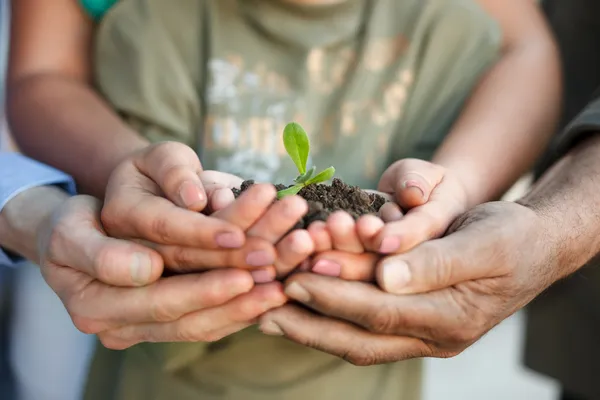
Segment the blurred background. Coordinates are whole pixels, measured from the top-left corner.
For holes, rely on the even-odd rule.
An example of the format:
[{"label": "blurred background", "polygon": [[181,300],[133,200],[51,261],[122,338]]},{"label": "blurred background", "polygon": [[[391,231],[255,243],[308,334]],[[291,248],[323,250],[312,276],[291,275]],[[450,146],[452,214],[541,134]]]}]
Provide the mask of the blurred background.
[{"label": "blurred background", "polygon": [[[556,400],[559,394],[559,386],[555,381],[534,373],[522,366],[525,326],[525,314],[521,312],[502,323],[479,342],[457,357],[447,360],[426,360],[425,400],[506,400]],[[8,25],[8,1],[0,0],[0,88],[2,88],[7,53]],[[507,198],[514,198],[527,189],[530,181],[528,177],[522,181],[508,194]],[[10,146],[10,139],[2,116],[0,123],[2,147]],[[10,393],[4,383],[0,383],[0,399],[11,400]],[[0,90],[0,104],[3,99],[3,90]],[[0,298],[5,298],[5,293],[0,290]],[[5,372],[0,370],[0,377]],[[2,321],[2,327],[7,325]]]}]

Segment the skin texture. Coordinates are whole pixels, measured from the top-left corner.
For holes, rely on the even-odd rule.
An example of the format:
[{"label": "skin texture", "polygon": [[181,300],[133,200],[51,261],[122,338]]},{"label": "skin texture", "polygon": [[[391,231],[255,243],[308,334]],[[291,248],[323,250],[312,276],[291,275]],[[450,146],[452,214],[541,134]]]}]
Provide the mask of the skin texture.
[{"label": "skin texture", "polygon": [[357,365],[369,365],[418,357],[449,357],[460,353],[501,321],[523,307],[552,283],[573,273],[600,251],[600,215],[597,211],[597,190],[600,171],[600,135],[596,134],[578,145],[539,181],[532,192],[518,203],[502,202],[488,203],[474,208],[457,219],[446,237],[427,242],[404,254],[389,256],[377,263],[357,256],[336,257],[335,251],[327,256],[342,265],[342,275],[346,269],[365,271],[371,267],[381,289],[370,283],[350,282],[330,277],[307,273],[293,275],[285,284],[285,293],[308,308],[303,308],[290,304],[269,312],[261,318],[261,329],[266,333],[276,335],[284,334],[292,340],[344,358]]},{"label": "skin texture", "polygon": [[[276,266],[297,265],[314,251],[308,231],[298,231],[279,240],[285,221],[278,221],[279,226],[273,226],[272,212],[281,213],[272,203],[276,193],[272,185],[259,185],[234,204],[230,185],[239,184],[239,178],[207,170],[198,174],[161,174],[162,166],[178,163],[180,169],[194,172],[197,159],[186,160],[187,147],[177,143],[164,143],[152,146],[123,161],[110,179],[110,193],[103,210],[100,201],[88,196],[69,197],[53,186],[30,189],[11,200],[0,213],[0,245],[39,263],[45,279],[62,300],[76,327],[84,332],[97,334],[104,345],[114,349],[123,349],[143,341],[214,341],[253,324],[259,316],[269,309],[280,306],[286,302],[279,283],[273,282]],[[179,178],[203,188],[214,216],[211,220],[198,212],[181,208],[151,192],[159,191],[169,198],[177,197],[179,184],[170,185]],[[219,233],[223,228],[240,235],[245,242],[238,248],[203,248],[198,245],[206,239],[207,227],[211,222]],[[296,198],[287,202],[286,212],[290,225],[306,211],[306,202]],[[207,272],[162,277],[165,269],[190,272],[191,268]],[[154,238],[157,242],[126,240],[125,233]],[[112,231],[124,233],[109,238],[101,220],[113,221],[108,224]],[[168,147],[169,151],[160,151],[160,147]],[[261,238],[268,231],[270,236]]]},{"label": "skin texture", "polygon": [[[205,184],[193,177],[201,175],[202,165],[188,153],[174,159],[177,150],[149,146],[141,136],[124,125],[92,89],[90,51],[94,26],[74,0],[57,0],[51,4],[37,0],[13,1],[11,57],[8,76],[8,119],[18,144],[23,151],[74,176],[85,192],[107,199],[100,217],[106,233],[121,240],[128,239],[148,245],[164,262],[135,268],[146,272],[126,273],[114,266],[115,271],[92,274],[88,268],[80,278],[90,289],[102,284],[96,278],[112,284],[110,294],[117,285],[150,285],[166,266],[169,270],[189,272],[223,266],[252,269],[251,280],[265,282],[278,275],[285,276],[318,246],[321,251],[307,267],[326,275],[347,277],[352,280],[373,280],[380,273],[371,267],[377,256],[361,251],[372,249],[389,254],[405,251],[428,239],[440,236],[455,218],[468,207],[496,197],[532,163],[550,131],[559,95],[555,49],[532,2],[481,0],[482,5],[499,20],[505,32],[503,56],[473,95],[458,123],[436,156],[437,167],[422,163],[415,168],[404,160],[392,167],[398,169],[389,180],[382,176],[382,190],[394,195],[407,213],[419,214],[419,218],[401,218],[400,208],[389,206],[384,217],[391,229],[374,219],[359,222],[357,229],[343,214],[335,214],[325,225],[325,230],[302,231],[282,238],[282,229],[272,222],[283,219],[286,209],[302,215],[305,205],[296,199],[285,207],[268,207],[275,193],[266,186],[229,205],[227,191],[209,192]],[[91,297],[69,292],[63,299],[81,330],[120,333],[116,335],[102,334],[110,347],[121,348],[145,340],[173,339],[173,335],[158,334],[154,322],[120,315],[117,319],[130,325],[115,325],[110,313],[83,302]],[[349,259],[357,256],[366,267],[349,270],[335,255]],[[423,218],[423,227],[418,235],[408,240],[404,232]],[[213,328],[203,327],[205,331],[231,333],[230,325]],[[61,271],[78,272],[73,263],[62,260],[53,264],[71,267]],[[69,282],[67,275],[50,284],[60,293],[60,281]],[[162,192],[180,208],[170,205],[158,195]],[[331,237],[315,244],[314,234]],[[154,157],[163,159],[165,164],[143,161]],[[363,285],[358,282],[348,282],[348,295],[353,294],[352,285]],[[449,212],[438,216],[431,204]],[[206,218],[196,213],[201,210],[215,213]],[[179,311],[167,314],[175,320],[183,315]],[[219,178],[213,184],[227,186],[227,180]],[[223,297],[209,307],[225,303]],[[262,254],[249,258],[259,247]],[[290,279],[307,279],[301,273]],[[232,314],[227,321],[241,321]],[[456,182],[447,186],[451,175]],[[198,223],[187,224],[188,217]],[[187,339],[199,337],[186,333]]]}]

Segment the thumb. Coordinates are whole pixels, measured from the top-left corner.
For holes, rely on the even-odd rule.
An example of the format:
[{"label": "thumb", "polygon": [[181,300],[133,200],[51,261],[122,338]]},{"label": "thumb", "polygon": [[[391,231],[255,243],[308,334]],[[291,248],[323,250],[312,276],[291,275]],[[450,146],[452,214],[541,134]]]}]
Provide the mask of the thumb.
[{"label": "thumb", "polygon": [[444,176],[444,168],[426,161],[415,159],[404,159],[392,164],[384,173],[380,181],[378,189],[383,192],[393,193],[398,204],[405,210],[420,206],[426,203],[429,199],[431,193],[442,180]]},{"label": "thumb", "polygon": [[379,285],[384,291],[394,294],[412,294],[423,293],[443,289],[467,281],[494,277],[500,274],[495,269],[495,265],[489,256],[491,254],[486,243],[481,243],[481,233],[473,229],[464,229],[453,233],[443,238],[426,242],[406,253],[386,257],[379,262],[376,271],[376,279]]},{"label": "thumb", "polygon": [[167,198],[180,207],[195,211],[202,211],[207,205],[207,195],[199,175],[202,170],[202,166],[196,153],[189,147],[183,144],[174,142],[164,142],[147,147],[135,160],[135,165],[139,171],[157,184]]},{"label": "thumb", "polygon": [[56,265],[75,269],[104,283],[115,286],[143,286],[158,280],[163,272],[163,261],[161,256],[156,252],[137,243],[107,237],[101,229],[99,219],[100,205],[97,200],[86,196],[77,196],[68,201],[59,214],[55,215],[47,232],[40,237],[39,244],[42,264],[50,263]]}]

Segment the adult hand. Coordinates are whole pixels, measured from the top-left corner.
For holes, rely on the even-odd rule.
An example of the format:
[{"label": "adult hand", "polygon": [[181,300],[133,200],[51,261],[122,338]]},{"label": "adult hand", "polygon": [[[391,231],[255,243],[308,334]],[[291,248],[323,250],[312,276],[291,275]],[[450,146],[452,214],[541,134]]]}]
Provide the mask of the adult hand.
[{"label": "adult hand", "polygon": [[[422,244],[408,253],[385,258],[377,265],[376,276],[381,289],[369,283],[344,281],[340,279],[308,273],[294,275],[285,284],[285,294],[311,309],[314,313],[294,305],[289,305],[267,312],[261,319],[261,329],[268,334],[283,334],[297,342],[341,357],[357,365],[370,365],[420,357],[449,357],[460,353],[501,321],[524,306],[553,282],[562,277],[553,249],[561,248],[554,240],[551,229],[556,229],[530,209],[515,203],[497,202],[479,206],[460,217],[453,225],[448,236]],[[348,256],[336,260],[345,269],[369,270],[371,261],[357,257],[353,261]]]},{"label": "adult hand", "polygon": [[[305,231],[296,232],[280,242],[281,237],[305,214],[307,207],[306,202],[295,195],[273,205],[276,193],[273,185],[254,185],[234,202],[232,187],[238,187],[243,180],[234,176],[214,171],[203,171],[198,156],[187,146],[172,141],[149,146],[126,160],[116,168],[111,177],[106,192],[105,204],[102,210],[102,225],[111,237],[139,240],[160,252],[168,269],[178,272],[187,272],[226,267],[249,268],[264,268],[253,273],[258,282],[272,279],[275,273],[272,265],[285,264],[297,264],[312,251],[312,242]],[[146,269],[139,277],[148,277],[154,274]],[[115,279],[107,283],[123,284],[121,280]],[[199,212],[213,213],[208,216]],[[141,279],[142,284],[148,280]]]},{"label": "adult hand", "polygon": [[[123,349],[141,342],[214,341],[251,325],[266,310],[282,305],[286,300],[278,283],[254,286],[251,274],[247,271],[236,269],[221,269],[198,274],[190,274],[158,279],[162,270],[162,259],[156,252],[136,243],[107,237],[100,226],[100,202],[92,197],[78,196],[65,201],[38,232],[38,242],[41,271],[46,281],[62,300],[76,327],[83,332],[97,334],[103,344],[110,349]],[[135,283],[141,265],[149,265],[150,275],[144,275],[144,281],[155,282],[142,287],[116,287],[103,282]]]}]

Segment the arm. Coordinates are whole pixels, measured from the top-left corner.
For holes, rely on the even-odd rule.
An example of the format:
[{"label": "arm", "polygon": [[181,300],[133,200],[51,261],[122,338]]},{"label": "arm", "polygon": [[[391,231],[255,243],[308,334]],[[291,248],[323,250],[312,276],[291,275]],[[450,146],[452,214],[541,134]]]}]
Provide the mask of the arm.
[{"label": "arm", "polygon": [[451,170],[463,184],[467,193],[467,205],[471,206],[500,197],[537,159],[546,146],[558,118],[561,89],[560,69],[557,50],[535,2],[518,0],[478,0],[485,9],[496,18],[504,32],[502,58],[488,73],[473,94],[451,132],[434,157],[433,162]]},{"label": "arm", "polygon": [[[32,260],[38,260],[36,241],[37,235],[41,225],[55,209],[59,207],[69,196],[67,192],[59,188],[45,185],[61,185],[70,193],[74,193],[74,185],[70,177],[58,171],[16,154],[0,154],[0,246],[11,250]],[[0,250],[0,264],[10,264],[13,262]]]},{"label": "arm", "polygon": [[13,134],[20,148],[27,154],[73,175],[82,191],[101,197],[113,168],[129,154],[147,145],[147,141],[124,124],[94,91],[91,85],[91,50],[94,26],[92,21],[82,11],[76,0],[57,0],[49,3],[32,0],[12,1],[11,48],[7,87],[7,104],[8,120]]},{"label": "arm", "polygon": [[545,221],[551,254],[549,258],[558,269],[555,273],[556,279],[564,277],[577,270],[600,252],[600,214],[598,196],[598,187],[600,187],[600,134],[586,135],[591,132],[600,132],[600,99],[589,107],[587,111],[575,121],[567,131],[561,144],[565,148],[570,145],[574,138],[584,134],[589,137],[582,140],[545,174],[535,186],[532,191],[519,202],[535,211]]}]

